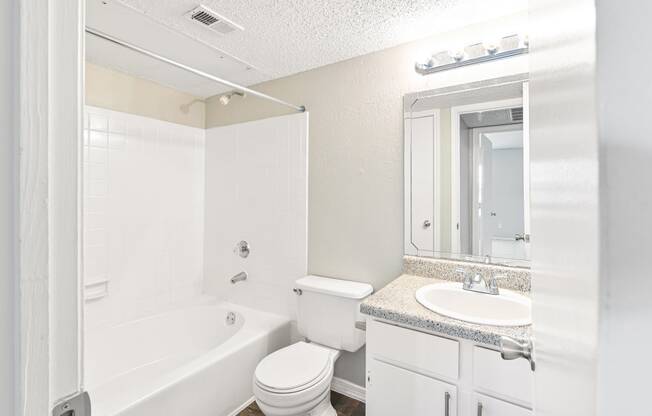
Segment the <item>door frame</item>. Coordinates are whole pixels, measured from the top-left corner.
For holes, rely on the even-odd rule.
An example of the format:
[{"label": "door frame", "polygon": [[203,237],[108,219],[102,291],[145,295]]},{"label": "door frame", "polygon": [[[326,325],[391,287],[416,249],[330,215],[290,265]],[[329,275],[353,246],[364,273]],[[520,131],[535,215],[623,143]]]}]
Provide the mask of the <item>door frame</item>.
[{"label": "door frame", "polygon": [[438,235],[441,225],[440,213],[437,208],[437,204],[440,199],[441,191],[441,186],[437,172],[437,168],[440,164],[441,146],[441,128],[440,109],[428,109],[428,110],[404,112],[404,117],[404,227],[404,254],[409,255],[419,255],[419,250],[412,242],[411,229],[412,231],[412,209],[411,205],[412,197],[411,193],[412,187],[411,171],[412,165],[411,153],[412,127],[412,119],[433,116],[433,130],[434,150],[433,159],[435,166],[433,170],[434,197],[433,212],[433,248],[435,253],[440,250],[440,239]]},{"label": "door frame", "polygon": [[523,105],[523,97],[516,98],[484,102],[451,107],[450,115],[451,135],[451,253],[460,253],[461,236],[459,224],[461,220],[460,207],[461,207],[460,194],[460,186],[461,176],[459,159],[460,157],[460,144],[459,140],[460,130],[460,126],[459,119],[462,114],[481,111],[496,110],[515,107],[513,106]]},{"label": "door frame", "polygon": [[523,179],[524,183],[524,227],[525,259],[531,262],[531,245],[530,241],[531,231],[531,199],[530,192],[531,184],[530,179],[531,175],[530,146],[530,110],[529,87],[529,80],[523,83],[523,167],[524,175]]},{"label": "door frame", "polygon": [[80,269],[81,247],[79,186],[80,182],[79,160],[81,153],[83,113],[84,49],[84,3],[80,0],[62,2],[29,0],[20,2],[18,39],[19,83],[18,115],[19,139],[17,207],[18,269],[16,310],[18,315],[16,337],[18,359],[16,373],[17,396],[15,414],[21,416],[42,416],[50,413],[55,404],[80,392],[82,388],[81,329],[82,325]]}]

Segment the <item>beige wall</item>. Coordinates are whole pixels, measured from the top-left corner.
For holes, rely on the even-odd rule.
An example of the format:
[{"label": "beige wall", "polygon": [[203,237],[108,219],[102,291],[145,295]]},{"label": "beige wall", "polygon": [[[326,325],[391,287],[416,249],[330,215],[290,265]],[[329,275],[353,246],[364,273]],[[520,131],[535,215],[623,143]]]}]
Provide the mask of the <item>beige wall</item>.
[{"label": "beige wall", "polygon": [[205,102],[194,102],[185,113],[180,107],[199,98],[160,84],[87,62],[85,77],[85,94],[86,104],[117,111],[138,115],[189,126],[203,128],[205,124]]},{"label": "beige wall", "polygon": [[[527,14],[521,14],[504,19],[470,27],[426,40],[411,43],[258,85],[255,88],[293,103],[306,106],[310,114],[309,141],[309,272],[371,283],[378,290],[401,273],[401,262],[403,251],[403,121],[402,96],[407,93],[528,71],[528,56],[523,56],[458,69],[424,77],[413,71],[415,60],[422,59],[430,53],[484,40],[499,27],[502,35],[517,33],[527,26]],[[236,123],[292,112],[284,107],[253,97],[232,100],[228,106],[222,106],[215,96],[207,101],[207,127]],[[362,352],[355,355],[345,355],[337,362],[336,375],[364,385],[364,362]]]}]

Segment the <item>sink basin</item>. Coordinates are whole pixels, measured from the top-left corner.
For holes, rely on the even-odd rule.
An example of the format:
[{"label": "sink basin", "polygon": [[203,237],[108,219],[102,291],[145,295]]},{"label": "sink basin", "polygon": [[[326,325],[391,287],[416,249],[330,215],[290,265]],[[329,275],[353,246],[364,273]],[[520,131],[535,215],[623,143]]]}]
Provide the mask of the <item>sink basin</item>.
[{"label": "sink basin", "polygon": [[531,300],[527,297],[508,290],[501,289],[499,295],[483,294],[462,289],[462,283],[437,283],[422,287],[416,291],[416,300],[425,307],[439,314],[468,322],[498,326],[521,326],[531,324]]}]

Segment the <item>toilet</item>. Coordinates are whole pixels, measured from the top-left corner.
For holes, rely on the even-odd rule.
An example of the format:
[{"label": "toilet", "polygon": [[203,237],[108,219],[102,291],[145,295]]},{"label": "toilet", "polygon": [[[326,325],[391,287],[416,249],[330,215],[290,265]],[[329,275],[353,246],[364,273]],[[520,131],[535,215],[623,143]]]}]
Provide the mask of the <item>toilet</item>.
[{"label": "toilet", "polygon": [[372,286],[368,284],[318,276],[307,276],[297,280],[294,291],[297,295],[297,316],[298,332],[306,339],[276,351],[262,359],[256,368],[253,383],[253,391],[258,406],[266,416],[337,416],[330,402],[330,388],[335,363],[342,351],[355,352],[365,344],[365,332],[356,328],[355,323],[359,319],[359,304],[367,296],[373,292]]}]

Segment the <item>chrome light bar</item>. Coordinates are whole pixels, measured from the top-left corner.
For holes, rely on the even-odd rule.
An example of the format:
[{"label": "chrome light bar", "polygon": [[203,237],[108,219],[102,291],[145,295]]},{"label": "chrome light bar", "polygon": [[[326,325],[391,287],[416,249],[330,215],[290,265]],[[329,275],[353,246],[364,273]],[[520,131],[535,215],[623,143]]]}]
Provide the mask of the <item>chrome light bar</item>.
[{"label": "chrome light bar", "polygon": [[511,35],[502,38],[497,44],[493,44],[479,43],[467,46],[461,51],[443,51],[433,54],[426,62],[422,63],[417,62],[415,65],[415,71],[423,75],[449,70],[460,67],[494,60],[507,58],[513,56],[528,53],[529,49],[527,37],[522,37],[519,35]]}]

